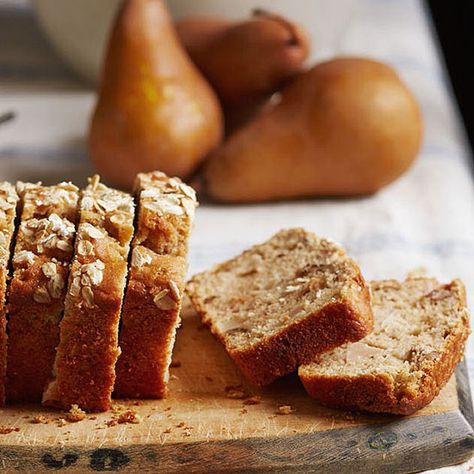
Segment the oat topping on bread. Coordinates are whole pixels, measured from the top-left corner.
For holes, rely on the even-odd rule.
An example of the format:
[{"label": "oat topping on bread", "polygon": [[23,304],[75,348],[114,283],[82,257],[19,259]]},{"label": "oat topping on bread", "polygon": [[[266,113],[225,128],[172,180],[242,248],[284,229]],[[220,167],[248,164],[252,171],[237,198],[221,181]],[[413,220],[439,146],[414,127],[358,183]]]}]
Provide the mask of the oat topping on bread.
[{"label": "oat topping on bread", "polygon": [[140,217],[141,225],[138,225],[135,241],[135,245],[143,245],[162,255],[172,255],[183,256],[187,255],[188,240],[194,218],[194,214],[197,203],[195,191],[189,186],[183,183],[177,178],[171,178],[160,172],[140,173],[136,178],[135,188],[140,201]]},{"label": "oat topping on bread", "polygon": [[106,187],[95,176],[83,192],[80,204],[80,216],[75,247],[75,252],[68,284],[64,316],[61,323],[60,340],[54,366],[54,379],[49,384],[43,396],[43,404],[69,409],[73,404],[87,411],[102,411],[109,408],[115,379],[115,364],[119,354],[118,341],[118,331],[121,308],[126,282],[128,255],[133,234],[134,204],[131,195]]},{"label": "oat topping on bread", "polygon": [[65,283],[68,277],[70,261],[72,257],[77,212],[78,188],[68,182],[46,187],[39,184],[28,184],[22,183],[18,187],[21,198],[22,213],[13,256],[13,276],[10,286],[8,302],[8,331],[9,335],[7,367],[7,400],[38,400],[51,373],[55,351],[59,336],[59,323],[64,307]]},{"label": "oat topping on bread", "polygon": [[120,345],[122,352],[117,364],[117,376],[115,395],[123,397],[161,398],[165,395],[169,376],[169,369],[184,288],[187,265],[185,257],[187,252],[188,240],[197,203],[194,190],[176,178],[170,178],[159,172],[138,174],[136,188],[139,205],[136,234],[132,246],[132,255],[127,292],[124,304],[120,337]]},{"label": "oat topping on bread", "polygon": [[357,343],[349,344],[317,357],[312,363],[300,367],[299,375],[309,394],[322,403],[327,405],[367,411],[401,414],[408,414],[428,404],[446,384],[463,355],[465,343],[470,331],[464,285],[457,279],[448,284],[441,284],[432,278],[410,277],[402,282],[388,280],[372,282],[371,287],[373,296],[374,328],[372,333]]},{"label": "oat topping on bread", "polygon": [[278,377],[295,370],[302,363],[309,361],[317,354],[331,349],[346,342],[359,340],[370,331],[372,324],[369,291],[355,262],[347,256],[341,247],[302,229],[287,229],[279,232],[267,242],[253,247],[242,254],[192,278],[187,287],[187,291],[204,324],[208,325],[213,333],[224,345],[229,354],[249,380],[260,385],[270,383]]}]

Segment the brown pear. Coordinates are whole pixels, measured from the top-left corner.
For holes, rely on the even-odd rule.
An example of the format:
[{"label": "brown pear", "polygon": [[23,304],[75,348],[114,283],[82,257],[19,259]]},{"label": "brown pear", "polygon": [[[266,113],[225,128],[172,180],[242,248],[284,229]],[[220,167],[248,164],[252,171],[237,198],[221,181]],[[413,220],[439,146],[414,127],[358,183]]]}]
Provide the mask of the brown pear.
[{"label": "brown pear", "polygon": [[170,175],[186,178],[206,156],[220,142],[223,130],[222,112],[217,98],[209,85],[186,54],[177,36],[168,12],[162,0],[126,0],[121,6],[110,37],[104,65],[98,101],[91,121],[89,141],[90,156],[99,171],[108,181],[123,187],[131,187],[135,174],[143,171],[160,170]]},{"label": "brown pear", "polygon": [[177,32],[184,46],[192,59],[212,85],[224,104],[234,104],[244,100],[260,100],[262,96],[269,96],[287,81],[303,70],[304,63],[309,53],[309,41],[305,32],[298,26],[281,16],[257,9],[251,19],[235,22],[213,17],[196,17],[184,18],[176,23]]},{"label": "brown pear", "polygon": [[310,196],[350,196],[371,194],[394,180],[407,170],[417,155],[422,137],[422,118],[416,100],[394,71],[385,64],[362,58],[338,58],[318,65],[302,74],[282,91],[280,102],[263,110],[258,116],[231,136],[224,145],[211,156],[205,172],[208,193],[215,199],[232,202],[263,201]]}]

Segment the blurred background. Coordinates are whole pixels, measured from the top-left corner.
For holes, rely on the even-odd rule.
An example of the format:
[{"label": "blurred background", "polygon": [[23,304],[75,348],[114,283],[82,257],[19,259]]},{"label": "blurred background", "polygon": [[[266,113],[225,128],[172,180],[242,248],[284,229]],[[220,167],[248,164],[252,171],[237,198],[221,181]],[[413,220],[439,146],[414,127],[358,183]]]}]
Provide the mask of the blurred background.
[{"label": "blurred background", "polygon": [[[412,167],[396,181],[374,195],[355,199],[316,199],[226,207],[208,203],[200,208],[193,238],[191,272],[199,270],[234,253],[284,227],[301,225],[341,241],[360,262],[369,278],[400,276],[418,265],[444,280],[458,275],[474,288],[472,269],[474,262],[474,197],[470,151],[434,26],[443,18],[442,7],[433,3],[434,23],[428,5],[418,0],[375,0],[260,0],[257,5],[281,14],[304,27],[312,41],[308,65],[340,55],[362,55],[381,61],[394,68],[414,95],[421,109],[425,130],[421,150]],[[89,121],[97,98],[96,89],[107,36],[119,0],[35,0],[0,0],[0,111],[5,120],[0,126],[0,177],[9,180],[43,180],[47,184],[68,178],[81,185],[95,170],[88,157],[87,140]],[[245,19],[256,5],[254,1],[225,2],[218,0],[170,0],[166,3],[175,19],[193,15],[220,15],[232,20]],[[442,44],[448,49],[462,40],[462,29],[454,33],[456,21],[445,15],[451,23],[451,36],[443,29]],[[455,62],[447,60],[452,69]]]}]

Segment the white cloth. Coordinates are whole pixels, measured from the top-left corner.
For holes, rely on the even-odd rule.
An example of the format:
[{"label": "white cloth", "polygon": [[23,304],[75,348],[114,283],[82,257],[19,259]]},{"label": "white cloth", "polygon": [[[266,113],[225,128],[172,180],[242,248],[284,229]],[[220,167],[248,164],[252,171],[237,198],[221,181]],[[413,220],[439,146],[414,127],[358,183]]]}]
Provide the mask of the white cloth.
[{"label": "white cloth", "polygon": [[[368,198],[344,200],[317,199],[298,202],[237,206],[202,205],[198,210],[195,229],[191,240],[190,271],[194,273],[235,254],[250,245],[264,240],[281,228],[301,226],[341,242],[359,262],[367,278],[402,277],[413,268],[423,267],[431,274],[444,281],[460,276],[467,285],[469,305],[474,308],[474,193],[471,164],[464,136],[437,51],[427,15],[417,0],[361,0],[353,2],[351,13],[339,16],[326,17],[324,5],[334,0],[311,0],[321,3],[321,16],[314,19],[314,30],[328,31],[328,21],[338,33],[326,42],[324,36],[315,36],[315,58],[320,59],[336,54],[359,54],[377,58],[394,66],[416,94],[423,110],[426,132],[423,148],[417,161],[406,175],[376,195]],[[50,182],[66,179],[82,184],[92,170],[86,156],[85,139],[88,119],[94,100],[93,92],[80,84],[62,67],[44,44],[26,6],[16,9],[11,6],[0,12],[0,112],[12,109],[18,114],[16,120],[0,126],[0,179],[29,179]],[[474,374],[474,354],[470,343],[467,358],[471,379]],[[446,474],[466,472],[467,464],[438,471]]]}]

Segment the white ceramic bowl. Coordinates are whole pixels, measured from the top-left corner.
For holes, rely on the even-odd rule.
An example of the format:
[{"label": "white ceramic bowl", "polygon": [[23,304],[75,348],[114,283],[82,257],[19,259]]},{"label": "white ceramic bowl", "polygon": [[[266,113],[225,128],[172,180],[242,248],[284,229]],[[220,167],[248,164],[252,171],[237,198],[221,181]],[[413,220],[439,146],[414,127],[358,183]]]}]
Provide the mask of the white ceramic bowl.
[{"label": "white ceramic bowl", "polygon": [[[99,75],[101,62],[109,28],[120,0],[34,0],[40,25],[59,54],[68,65],[85,79],[96,82]],[[334,37],[340,33],[339,27],[345,25],[352,12],[355,0],[260,0],[169,0],[168,5],[174,18],[190,15],[215,15],[233,18],[245,18],[251,10],[257,7],[281,13],[303,25],[313,38],[313,56],[318,52],[318,57],[325,53],[321,37],[325,44],[334,44]]]}]

